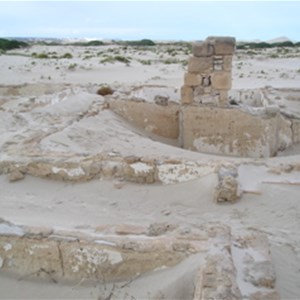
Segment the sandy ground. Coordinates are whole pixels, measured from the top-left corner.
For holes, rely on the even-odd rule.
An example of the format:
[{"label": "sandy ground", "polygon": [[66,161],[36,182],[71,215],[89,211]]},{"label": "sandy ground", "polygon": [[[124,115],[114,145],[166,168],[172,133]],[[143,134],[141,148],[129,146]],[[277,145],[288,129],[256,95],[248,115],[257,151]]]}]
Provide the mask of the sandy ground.
[{"label": "sandy ground", "polygon": [[[78,121],[78,114],[102,105],[104,100],[95,94],[98,85],[107,83],[119,91],[131,91],[133,86],[148,85],[165,85],[173,94],[173,100],[178,101],[178,93],[182,84],[188,55],[185,49],[176,49],[177,54],[173,56],[167,50],[169,46],[146,50],[123,49],[115,47],[53,47],[35,46],[27,50],[12,51],[14,55],[0,55],[0,85],[36,84],[34,88],[20,95],[0,95],[0,159],[29,160],[30,156],[49,157],[54,161],[70,155],[73,160],[98,153],[108,153],[126,155],[142,154],[148,157],[165,157],[178,158],[194,161],[205,160],[209,166],[209,161],[245,161],[238,158],[230,158],[195,153],[160,143],[145,136],[137,129],[131,127],[109,111],[102,111],[96,116]],[[282,299],[300,299],[300,205],[299,201],[300,183],[300,173],[296,171],[283,171],[270,173],[269,166],[282,166],[286,164],[299,162],[298,147],[293,148],[280,157],[267,160],[257,160],[239,168],[239,179],[244,195],[236,204],[218,205],[212,201],[214,188],[217,178],[212,169],[192,180],[176,183],[166,180],[164,184],[142,185],[115,180],[97,180],[81,183],[54,181],[27,176],[21,181],[10,183],[5,175],[0,175],[0,217],[18,224],[51,226],[60,229],[72,229],[89,232],[91,228],[106,224],[139,224],[147,226],[152,223],[166,221],[184,226],[197,227],[208,222],[217,221],[230,225],[235,236],[247,229],[268,234],[277,280],[277,286]],[[238,52],[234,60],[233,79],[233,90],[266,87],[299,89],[300,75],[300,65],[299,50],[294,49],[285,54],[274,50],[263,51],[256,53]],[[94,298],[107,295],[114,287],[110,285],[68,285],[31,281],[25,278],[15,278],[0,273],[0,299],[41,299]],[[160,291],[171,299],[180,298],[179,294],[172,294],[179,281],[184,295],[189,290],[196,266],[202,260],[201,255],[190,258],[174,268],[147,274],[137,279],[118,295],[116,288],[115,297],[125,299],[148,299]],[[30,57],[33,53],[56,52],[58,56],[68,52],[74,57],[70,59],[39,59]],[[128,65],[120,62],[104,63],[105,55],[121,55],[131,58]],[[42,84],[51,86],[60,85],[56,90],[38,95],[38,87]],[[26,141],[39,140],[38,148],[24,147]],[[151,64],[145,64],[144,60],[150,60]]]}]

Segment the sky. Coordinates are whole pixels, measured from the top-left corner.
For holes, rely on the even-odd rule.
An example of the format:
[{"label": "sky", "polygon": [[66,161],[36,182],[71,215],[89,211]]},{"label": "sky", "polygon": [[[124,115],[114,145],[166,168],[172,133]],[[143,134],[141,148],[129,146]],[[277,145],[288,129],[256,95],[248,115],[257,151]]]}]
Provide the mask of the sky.
[{"label": "sky", "polygon": [[266,41],[278,37],[285,36],[294,41],[300,41],[300,1],[154,1],[0,1],[0,37],[44,37],[67,38],[113,39],[134,40],[146,38],[157,40],[202,40],[209,36],[233,36],[240,40],[262,40]]}]

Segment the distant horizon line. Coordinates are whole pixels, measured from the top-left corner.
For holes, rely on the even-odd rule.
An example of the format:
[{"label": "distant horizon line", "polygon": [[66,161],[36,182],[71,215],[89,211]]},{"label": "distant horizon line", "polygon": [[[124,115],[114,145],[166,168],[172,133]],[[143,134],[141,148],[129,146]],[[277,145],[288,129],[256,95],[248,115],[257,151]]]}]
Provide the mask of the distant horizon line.
[{"label": "distant horizon line", "polygon": [[[0,38],[7,39],[12,39],[45,40],[76,40],[81,41],[79,40],[90,41],[132,41],[149,40],[161,42],[163,41],[168,42],[174,41],[177,42],[185,42],[200,41],[205,40],[205,38],[201,39],[164,39],[162,38],[158,39],[145,37],[143,38],[131,38],[133,39],[127,38],[102,38],[92,37],[94,38],[86,37],[57,37],[45,36],[41,37],[31,36],[0,36]],[[278,42],[277,39],[280,42],[289,41],[295,43],[299,42],[300,41],[291,39],[285,36],[281,36],[271,39],[265,40],[257,38],[255,39],[247,39],[243,38],[241,39],[237,38],[235,39],[239,42],[270,42],[274,43]],[[218,35],[223,37],[227,36],[231,36],[229,35]],[[210,35],[213,36],[217,36],[215,35]]]}]

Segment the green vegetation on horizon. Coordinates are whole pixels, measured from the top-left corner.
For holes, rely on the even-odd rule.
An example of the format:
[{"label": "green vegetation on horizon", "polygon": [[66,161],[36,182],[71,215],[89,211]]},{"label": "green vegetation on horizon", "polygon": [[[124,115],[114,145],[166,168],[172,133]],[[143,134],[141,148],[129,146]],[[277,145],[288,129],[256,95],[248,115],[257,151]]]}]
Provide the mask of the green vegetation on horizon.
[{"label": "green vegetation on horizon", "polygon": [[300,42],[295,43],[288,41],[284,42],[273,43],[259,42],[256,43],[254,42],[245,43],[241,43],[237,45],[237,49],[262,49],[267,48],[286,47],[296,47],[300,46]]},{"label": "green vegetation on horizon", "polygon": [[152,40],[148,39],[142,39],[142,40],[126,41],[117,42],[119,43],[119,44],[131,46],[154,46],[156,45]]},{"label": "green vegetation on horizon", "polygon": [[1,38],[0,39],[0,49],[5,51],[15,49],[26,47],[29,45],[27,43],[15,40],[9,40]]}]

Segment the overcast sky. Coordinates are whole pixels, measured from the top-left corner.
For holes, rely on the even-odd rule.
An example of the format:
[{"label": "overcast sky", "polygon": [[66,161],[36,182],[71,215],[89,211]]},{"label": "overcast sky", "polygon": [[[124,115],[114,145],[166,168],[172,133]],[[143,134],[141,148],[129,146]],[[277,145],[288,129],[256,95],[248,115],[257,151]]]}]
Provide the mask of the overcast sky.
[{"label": "overcast sky", "polygon": [[40,37],[118,39],[138,39],[145,38],[167,40],[201,40],[210,35],[227,35],[234,36],[240,40],[252,40],[256,39],[269,40],[281,36],[285,36],[293,40],[300,41],[300,2],[292,1],[170,1],[19,1],[0,1],[0,37]]}]

